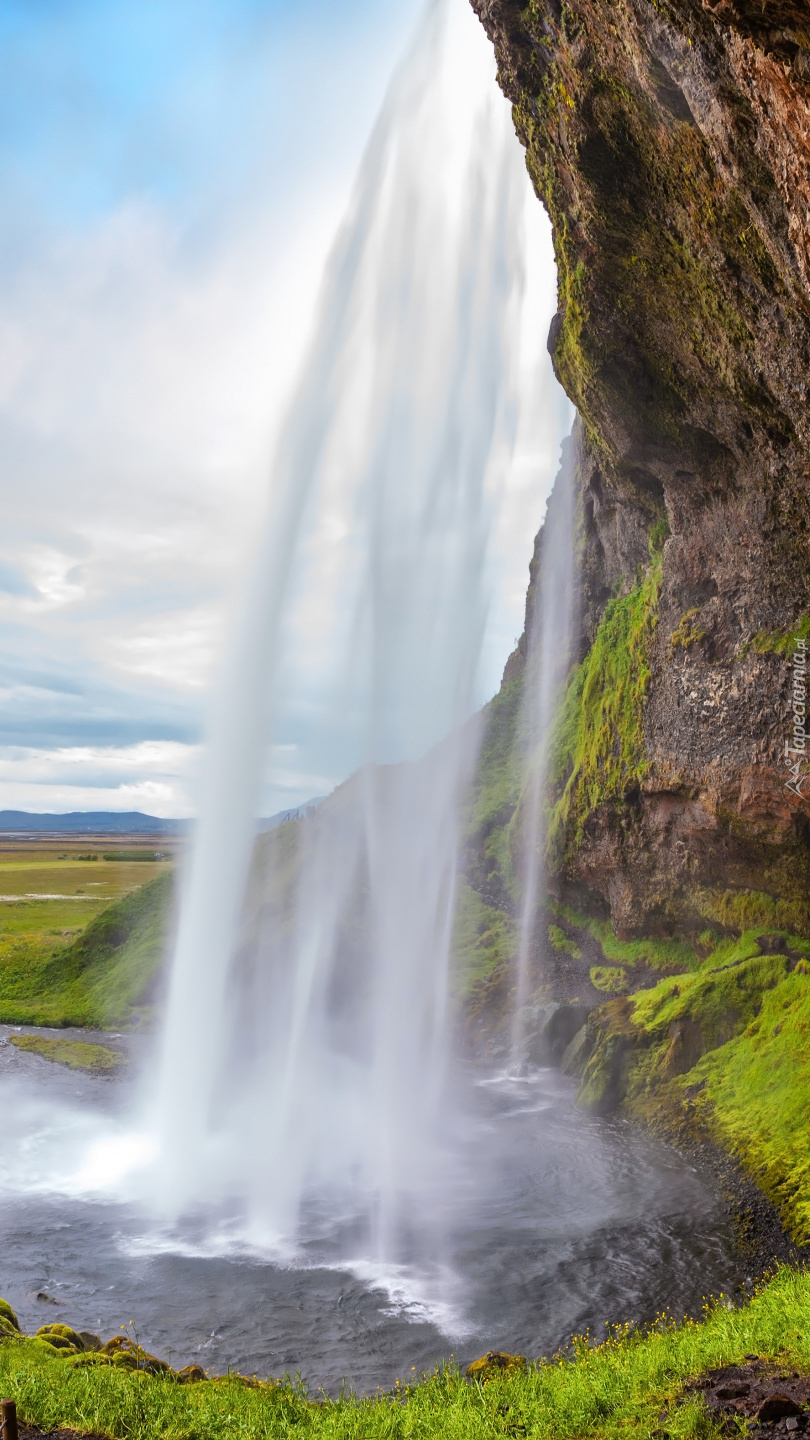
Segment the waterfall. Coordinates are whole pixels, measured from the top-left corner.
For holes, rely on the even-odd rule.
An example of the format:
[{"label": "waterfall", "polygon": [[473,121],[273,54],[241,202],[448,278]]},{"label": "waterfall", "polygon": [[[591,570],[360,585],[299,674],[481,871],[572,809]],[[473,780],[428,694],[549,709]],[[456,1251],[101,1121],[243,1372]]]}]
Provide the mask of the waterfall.
[{"label": "waterfall", "polygon": [[527,1037],[526,1005],[531,991],[533,958],[544,942],[537,932],[542,916],[543,886],[547,832],[547,789],[552,731],[562,686],[571,664],[574,627],[575,533],[577,452],[574,438],[565,442],[561,467],[551,494],[533,566],[533,594],[527,614],[527,647],[520,729],[525,751],[526,779],[521,799],[522,821],[522,864],[519,942],[516,963],[510,1044],[512,1068],[524,1066]]},{"label": "waterfall", "polygon": [[[458,807],[476,755],[475,682],[486,618],[486,581],[500,470],[515,425],[514,380],[524,279],[522,220],[528,191],[523,162],[484,35],[461,0],[433,0],[388,95],[365,156],[350,211],[328,266],[314,341],[281,441],[273,475],[273,504],[213,702],[200,817],[185,878],[154,1103],[160,1154],[154,1192],[168,1214],[218,1203],[235,1213],[251,1243],[291,1248],[338,1216],[363,1252],[395,1263],[413,1254],[414,1238],[437,1230],[449,1153],[441,1137],[448,1100],[448,970],[458,851]],[[270,842],[268,867],[252,867],[257,807],[266,758],[287,698],[296,614],[314,587],[326,585],[334,599],[327,638],[335,725],[355,737],[355,774],[310,819],[287,826]],[[310,539],[327,499],[339,516],[343,541],[337,579],[317,573]]]}]

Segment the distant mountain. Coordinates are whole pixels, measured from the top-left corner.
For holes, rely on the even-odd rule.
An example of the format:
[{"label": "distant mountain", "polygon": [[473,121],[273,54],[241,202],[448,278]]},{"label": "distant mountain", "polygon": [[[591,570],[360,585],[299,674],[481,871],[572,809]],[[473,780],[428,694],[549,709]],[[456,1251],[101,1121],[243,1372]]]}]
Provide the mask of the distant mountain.
[{"label": "distant mountain", "polygon": [[[43,814],[14,810],[0,810],[0,833],[33,832],[55,834],[151,834],[180,835],[188,833],[193,824],[193,820],[155,817],[141,812],[72,812],[64,814]],[[301,805],[258,820],[257,827],[260,832],[272,830],[284,822],[304,817],[312,812],[325,797],[314,797]]]},{"label": "distant mountain", "polygon": [[90,834],[131,834],[136,833],[159,834],[181,834],[186,832],[190,824],[189,820],[154,817],[140,812],[72,812],[64,814],[41,814],[15,810],[1,810],[0,815],[0,832],[43,832],[61,834],[75,833]]}]

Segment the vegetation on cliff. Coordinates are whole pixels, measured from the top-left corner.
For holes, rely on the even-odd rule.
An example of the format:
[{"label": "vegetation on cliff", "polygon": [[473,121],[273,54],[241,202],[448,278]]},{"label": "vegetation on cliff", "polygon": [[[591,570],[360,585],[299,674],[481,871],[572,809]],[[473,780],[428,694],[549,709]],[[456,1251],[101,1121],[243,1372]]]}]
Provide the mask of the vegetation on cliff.
[{"label": "vegetation on cliff", "polygon": [[609,601],[591,647],[570,680],[551,745],[550,786],[561,793],[554,805],[548,831],[548,848],[551,855],[581,842],[588,817],[601,805],[610,800],[624,800],[629,791],[639,787],[649,766],[645,745],[643,724],[644,706],[650,678],[650,644],[657,621],[657,604],[661,581],[661,557],[655,553],[645,575],[626,593]]},{"label": "vegetation on cliff", "polygon": [[620,1109],[677,1141],[711,1140],[733,1156],[775,1207],[789,1236],[799,1245],[810,1245],[810,1130],[807,1124],[807,1097],[810,1092],[810,941],[799,936],[753,929],[736,938],[705,932],[693,953],[683,946],[679,957],[671,954],[665,977],[630,994],[633,966],[644,962],[645,941],[623,945],[604,936],[610,957],[624,962],[625,992],[592,1012],[571,1053],[571,1069],[582,1074],[578,1103],[600,1114]]}]

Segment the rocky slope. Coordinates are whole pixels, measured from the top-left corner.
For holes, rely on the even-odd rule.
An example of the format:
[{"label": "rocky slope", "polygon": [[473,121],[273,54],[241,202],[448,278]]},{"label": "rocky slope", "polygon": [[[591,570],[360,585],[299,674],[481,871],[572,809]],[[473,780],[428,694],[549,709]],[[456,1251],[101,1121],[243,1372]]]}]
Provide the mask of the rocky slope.
[{"label": "rocky slope", "polygon": [[[810,785],[803,752],[785,757],[796,719],[803,729],[804,679],[791,668],[810,630],[810,18],[805,5],[755,0],[472,0],[491,38],[535,186],[553,221],[559,276],[559,309],[548,338],[556,371],[580,413],[582,661],[569,690],[566,729],[557,748],[551,847],[562,893],[594,914],[609,912],[617,936],[700,932],[709,922],[739,933],[748,921],[810,931]],[[513,684],[522,660],[517,653],[506,672]]]}]

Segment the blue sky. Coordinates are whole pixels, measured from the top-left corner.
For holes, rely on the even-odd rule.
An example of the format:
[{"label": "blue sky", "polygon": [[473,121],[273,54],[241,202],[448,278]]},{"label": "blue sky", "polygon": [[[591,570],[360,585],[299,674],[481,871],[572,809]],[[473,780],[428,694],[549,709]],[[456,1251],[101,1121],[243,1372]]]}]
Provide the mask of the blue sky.
[{"label": "blue sky", "polygon": [[[191,811],[205,702],[247,547],[264,508],[273,440],[309,334],[322,268],[389,77],[422,9],[415,0],[183,0],[0,0],[0,504],[0,805],[32,809],[139,808],[166,815]],[[277,793],[293,801],[339,778],[299,755]],[[520,522],[512,603],[516,632],[525,567],[542,496]]]}]

